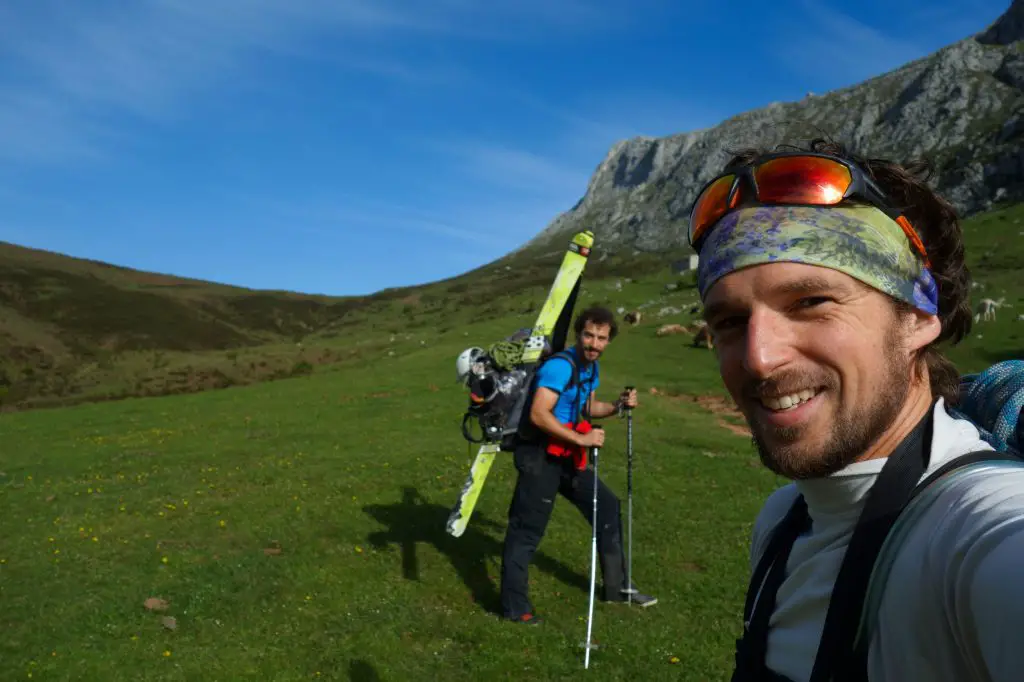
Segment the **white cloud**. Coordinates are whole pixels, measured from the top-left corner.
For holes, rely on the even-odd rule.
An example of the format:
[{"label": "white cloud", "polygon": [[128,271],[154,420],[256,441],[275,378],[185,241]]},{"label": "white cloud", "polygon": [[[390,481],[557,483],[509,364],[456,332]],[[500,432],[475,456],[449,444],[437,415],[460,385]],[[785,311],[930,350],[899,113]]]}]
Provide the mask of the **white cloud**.
[{"label": "white cloud", "polygon": [[52,162],[70,159],[96,159],[100,154],[96,139],[102,133],[89,118],[74,120],[58,102],[41,94],[26,91],[16,92],[5,92],[0,89],[0,159],[15,162],[30,162],[35,161]]},{"label": "white cloud", "polygon": [[252,215],[260,216],[259,227],[277,233],[340,236],[351,230],[371,230],[396,232],[396,239],[403,232],[434,235],[462,241],[486,244],[491,241],[487,235],[478,230],[462,225],[451,217],[394,202],[373,202],[357,197],[333,197],[329,199],[306,197],[285,201],[239,196],[230,201],[250,210]]},{"label": "white cloud", "polygon": [[878,23],[886,29],[881,30],[840,11],[811,0],[801,0],[803,15],[799,26],[787,25],[782,30],[779,55],[802,73],[829,83],[840,81],[851,84],[888,72],[983,30],[1005,10],[1005,4],[987,0],[951,0],[940,7],[925,2],[900,8],[900,21],[880,14]]},{"label": "white cloud", "polygon": [[461,175],[474,182],[484,182],[496,188],[523,192],[536,196],[563,196],[582,193],[586,190],[589,174],[570,164],[560,163],[550,155],[544,155],[495,143],[470,141],[439,147],[439,151],[453,155]]},{"label": "white cloud", "polygon": [[801,1],[804,11],[801,26],[793,32],[792,39],[780,41],[780,56],[787,60],[800,71],[822,77],[831,82],[838,80],[853,83],[886,72],[924,55],[927,51],[905,36],[887,34],[841,12],[807,0]]},{"label": "white cloud", "polygon": [[205,0],[158,0],[115,5],[96,2],[69,4],[43,0],[31,4],[11,2],[0,7],[0,56],[10,67],[0,75],[0,97],[6,105],[0,136],[0,159],[49,162],[96,152],[104,147],[96,135],[123,125],[119,117],[127,115],[146,121],[166,121],[187,114],[197,98],[219,90],[258,86],[260,75],[255,59],[267,54],[335,61],[344,67],[411,82],[437,82],[458,75],[457,66],[402,59],[388,50],[408,35],[479,40],[528,40],[553,27],[561,31],[585,31],[605,16],[583,0],[557,4],[534,0],[493,0],[487,3],[447,0],[426,4],[409,0]]},{"label": "white cloud", "polygon": [[[545,102],[473,74],[476,64],[457,62],[448,50],[427,53],[449,55],[449,61],[408,58],[401,49],[410,37],[452,38],[464,41],[529,41],[552,35],[582,34],[644,20],[642,13],[619,14],[588,0],[554,3],[543,0],[440,0],[426,5],[418,0],[206,0],[152,0],[119,6],[102,2],[66,4],[45,0],[30,5],[0,5],[0,57],[15,67],[0,75],[0,158],[24,164],[98,160],[132,143],[125,119],[166,124],[193,113],[212,93],[262,87],[259,65],[264,58],[288,57],[374,74],[406,84],[460,83],[500,98],[510,106],[525,104],[541,114],[543,130],[554,131],[528,148],[502,140],[471,138],[430,142],[443,169],[416,181],[432,189],[435,200],[421,206],[301,196],[271,206],[238,190],[220,206],[207,206],[202,216],[229,210],[225,224],[249,215],[263,234],[336,235],[356,230],[433,235],[452,245],[466,244],[488,261],[522,244],[582,197],[599,158],[618,139],[653,130],[684,109],[662,98],[637,110],[637,97],[620,98],[621,105],[598,101],[577,109]],[[174,232],[181,216],[162,218],[147,214],[145,220],[152,230]]]}]

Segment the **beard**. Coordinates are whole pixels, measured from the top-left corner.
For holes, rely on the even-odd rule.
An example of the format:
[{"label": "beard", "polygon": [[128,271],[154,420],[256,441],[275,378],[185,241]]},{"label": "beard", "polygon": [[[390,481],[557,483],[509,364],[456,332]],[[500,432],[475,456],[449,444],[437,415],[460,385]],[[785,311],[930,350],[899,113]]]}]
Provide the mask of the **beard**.
[{"label": "beard", "polygon": [[[578,353],[584,364],[588,364],[592,362],[595,362],[600,359],[602,352],[590,346],[580,343],[578,346]],[[596,356],[592,360],[586,356],[591,353],[596,353]]]},{"label": "beard", "polygon": [[771,427],[755,420],[749,420],[754,445],[764,466],[776,474],[794,480],[801,480],[826,477],[846,467],[867,451],[894,421],[909,394],[912,359],[902,354],[899,335],[894,324],[886,334],[884,359],[878,375],[881,379],[869,394],[873,399],[870,403],[859,405],[843,405],[839,400],[839,380],[836,376],[819,377],[802,371],[784,374],[769,380],[754,382],[749,388],[749,395],[780,394],[778,387],[809,386],[824,386],[828,397],[837,402],[837,411],[831,423],[831,430],[820,445],[808,442],[809,434],[806,425],[787,427]]}]

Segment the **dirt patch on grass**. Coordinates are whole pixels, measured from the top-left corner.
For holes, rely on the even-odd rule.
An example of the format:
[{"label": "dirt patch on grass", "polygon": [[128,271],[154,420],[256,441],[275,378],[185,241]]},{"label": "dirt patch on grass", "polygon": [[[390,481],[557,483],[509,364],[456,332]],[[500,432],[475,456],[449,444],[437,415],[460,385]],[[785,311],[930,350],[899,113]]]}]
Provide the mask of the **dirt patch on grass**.
[{"label": "dirt patch on grass", "polygon": [[719,396],[705,395],[695,397],[695,400],[700,406],[718,416],[717,425],[741,436],[748,437],[752,435],[747,426],[733,423],[722,417],[740,420],[744,419],[742,414],[729,399]]},{"label": "dirt patch on grass", "polygon": [[717,416],[716,424],[720,427],[740,436],[748,438],[753,436],[745,424],[734,423],[731,419],[743,422],[744,417],[729,398],[717,395],[698,395],[666,393],[655,388],[650,388],[651,395],[659,395],[674,401],[695,403],[702,408]]}]

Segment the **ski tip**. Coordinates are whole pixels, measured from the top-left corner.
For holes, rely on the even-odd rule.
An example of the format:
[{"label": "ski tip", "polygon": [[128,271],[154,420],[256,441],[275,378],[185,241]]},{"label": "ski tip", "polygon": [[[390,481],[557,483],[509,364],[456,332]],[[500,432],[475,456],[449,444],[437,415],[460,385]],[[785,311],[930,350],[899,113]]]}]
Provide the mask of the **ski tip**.
[{"label": "ski tip", "polygon": [[581,247],[590,248],[593,246],[595,239],[594,233],[589,230],[585,230],[574,235],[571,242]]},{"label": "ski tip", "polygon": [[460,537],[464,532],[468,524],[468,520],[457,511],[455,511],[448,520],[446,524],[446,532],[453,537]]}]

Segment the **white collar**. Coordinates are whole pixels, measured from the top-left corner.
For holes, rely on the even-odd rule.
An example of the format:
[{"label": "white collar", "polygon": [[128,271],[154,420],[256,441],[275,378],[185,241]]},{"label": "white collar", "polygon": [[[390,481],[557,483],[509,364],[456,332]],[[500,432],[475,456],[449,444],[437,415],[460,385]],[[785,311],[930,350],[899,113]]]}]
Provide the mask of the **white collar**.
[{"label": "white collar", "polygon": [[[888,458],[877,458],[850,464],[842,470],[823,478],[797,481],[795,485],[806,501],[811,518],[816,522],[831,517],[859,516],[865,498],[886,462]],[[929,463],[926,475],[952,458],[975,450],[992,449],[990,445],[981,439],[977,428],[969,421],[954,417],[948,413],[944,400],[940,397],[933,409],[933,426]]]}]

